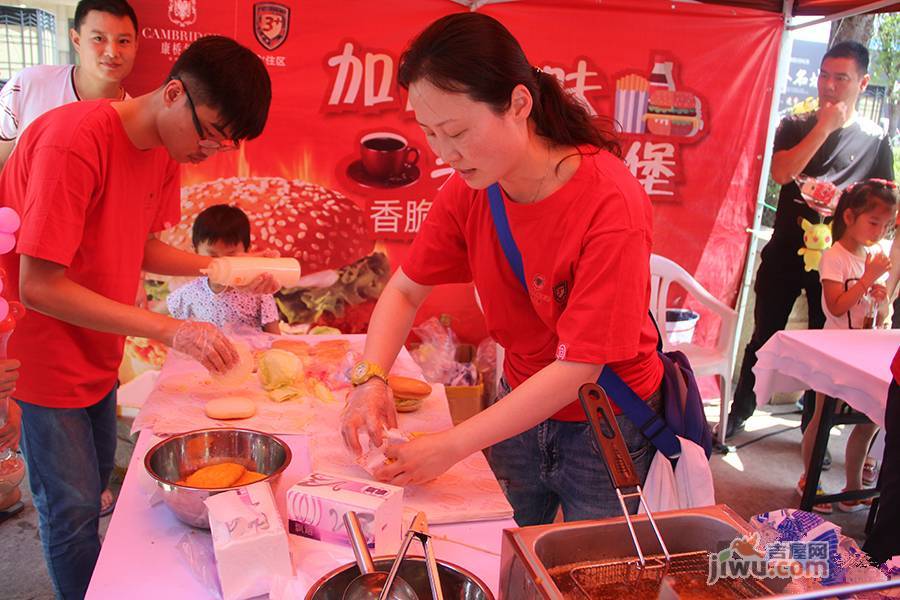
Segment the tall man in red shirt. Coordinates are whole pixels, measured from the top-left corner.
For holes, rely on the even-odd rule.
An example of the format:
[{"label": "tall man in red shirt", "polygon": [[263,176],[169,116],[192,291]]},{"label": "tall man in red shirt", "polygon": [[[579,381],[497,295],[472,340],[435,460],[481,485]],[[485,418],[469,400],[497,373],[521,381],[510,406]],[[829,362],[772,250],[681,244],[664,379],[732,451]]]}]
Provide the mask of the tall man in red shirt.
[{"label": "tall man in red shirt", "polygon": [[[170,275],[198,275],[211,259],[176,250],[159,241],[154,234],[179,221],[179,163],[202,161],[217,152],[235,149],[242,140],[256,138],[264,129],[271,98],[271,85],[265,67],[254,53],[227,38],[216,36],[198,39],[176,61],[165,84],[149,94],[119,102],[103,100],[72,103],[44,114],[26,130],[0,176],[0,202],[23,216],[16,251],[0,258],[0,266],[7,270],[11,298],[19,299],[30,310],[11,339],[10,354],[23,362],[15,395],[22,412],[22,445],[29,468],[30,483],[40,518],[40,534],[51,578],[59,598],[83,598],[99,553],[98,520],[102,482],[113,464],[116,440],[115,417],[117,374],[126,334],[154,338],[201,361],[209,370],[224,371],[234,365],[238,355],[227,339],[211,324],[177,321],[133,306],[141,270]],[[277,286],[270,278],[256,281],[254,290],[270,292]]]}]

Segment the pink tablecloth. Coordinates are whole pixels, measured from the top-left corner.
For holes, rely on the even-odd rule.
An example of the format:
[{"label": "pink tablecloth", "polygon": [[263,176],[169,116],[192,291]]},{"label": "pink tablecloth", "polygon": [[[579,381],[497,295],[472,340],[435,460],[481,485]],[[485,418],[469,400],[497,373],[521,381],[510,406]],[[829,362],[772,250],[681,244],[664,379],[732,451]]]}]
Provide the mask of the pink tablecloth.
[{"label": "pink tablecloth", "polygon": [[843,400],[856,410],[864,413],[876,424],[883,426],[887,393],[891,379],[890,364],[900,344],[900,330],[791,330],[777,332],[757,353],[758,362],[754,368],[756,379],[755,392],[759,407],[766,404],[774,393],[812,389]]},{"label": "pink tablecloth", "polygon": [[[141,432],[87,594],[88,600],[128,598],[132,600],[164,598],[168,600],[186,599],[197,600],[217,598],[214,594],[197,580],[177,546],[192,536],[208,538],[209,532],[193,529],[179,522],[163,503],[154,503],[155,484],[144,469],[143,458],[150,446],[159,439],[146,430]],[[437,557],[457,564],[478,575],[497,594],[499,585],[501,530],[517,526],[512,519],[434,526],[431,533],[468,544],[464,545],[440,539],[434,541]],[[354,561],[350,547],[305,540],[290,535],[295,571],[299,575],[289,591],[305,593],[307,585],[337,566]],[[293,459],[274,489],[278,507],[284,517],[286,489],[310,471],[307,436],[280,436],[292,447]],[[212,543],[201,538],[200,545]]]}]

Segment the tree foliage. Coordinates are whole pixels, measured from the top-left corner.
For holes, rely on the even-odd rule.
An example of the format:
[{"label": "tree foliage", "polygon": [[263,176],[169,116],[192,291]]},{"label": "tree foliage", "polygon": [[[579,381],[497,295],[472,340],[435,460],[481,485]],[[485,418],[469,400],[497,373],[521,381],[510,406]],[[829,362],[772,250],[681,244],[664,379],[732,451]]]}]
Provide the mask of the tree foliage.
[{"label": "tree foliage", "polygon": [[890,108],[890,132],[895,134],[900,123],[900,13],[885,13],[877,17],[874,35],[872,39],[875,52],[874,68],[886,84],[887,102]]}]

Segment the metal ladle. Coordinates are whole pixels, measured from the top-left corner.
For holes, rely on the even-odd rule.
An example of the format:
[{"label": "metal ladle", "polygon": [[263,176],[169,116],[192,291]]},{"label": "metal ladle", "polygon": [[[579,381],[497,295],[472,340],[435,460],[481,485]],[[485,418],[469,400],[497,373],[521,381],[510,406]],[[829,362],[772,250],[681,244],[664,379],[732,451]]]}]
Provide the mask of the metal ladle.
[{"label": "metal ladle", "polygon": [[[343,600],[378,600],[389,574],[375,570],[375,566],[368,549],[357,515],[354,511],[347,511],[343,519],[361,575],[352,580],[342,595]],[[418,600],[418,596],[409,584],[403,579],[396,577],[392,584],[388,598],[392,600]]]}]

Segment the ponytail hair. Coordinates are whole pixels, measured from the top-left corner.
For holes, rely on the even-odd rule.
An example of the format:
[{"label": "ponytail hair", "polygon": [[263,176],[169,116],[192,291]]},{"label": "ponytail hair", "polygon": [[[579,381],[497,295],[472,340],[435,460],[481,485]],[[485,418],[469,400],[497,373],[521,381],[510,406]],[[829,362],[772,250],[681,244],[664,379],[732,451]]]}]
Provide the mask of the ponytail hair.
[{"label": "ponytail hair", "polygon": [[496,114],[501,114],[509,108],[513,89],[520,84],[527,88],[533,99],[531,118],[538,134],[558,145],[571,146],[590,145],[621,157],[621,149],[615,137],[611,120],[594,117],[580,101],[565,91],[556,77],[531,65],[518,41],[499,21],[486,15],[470,12],[449,15],[436,20],[417,36],[401,56],[397,82],[407,90],[411,84],[423,79],[440,89],[454,93],[464,93],[473,100],[488,104]]},{"label": "ponytail hair", "polygon": [[846,231],[847,226],[844,219],[844,215],[848,210],[854,215],[854,219],[874,208],[878,202],[882,202],[896,213],[898,202],[898,192],[896,184],[892,181],[880,179],[868,179],[853,184],[845,189],[841,195],[834,213],[832,223],[832,237],[834,241],[838,241]]}]

